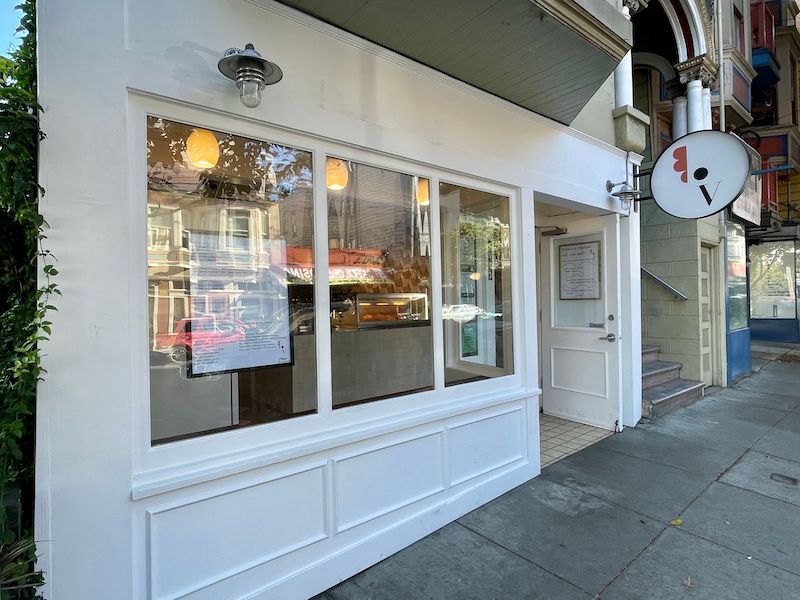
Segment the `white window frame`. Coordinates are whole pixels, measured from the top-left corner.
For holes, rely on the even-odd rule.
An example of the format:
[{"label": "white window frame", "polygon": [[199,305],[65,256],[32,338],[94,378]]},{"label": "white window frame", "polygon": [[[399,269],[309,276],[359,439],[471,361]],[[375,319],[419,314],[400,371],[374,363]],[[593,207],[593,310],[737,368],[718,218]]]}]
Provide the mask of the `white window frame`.
[{"label": "white window frame", "polygon": [[[536,361],[535,349],[522,346],[526,328],[523,299],[523,264],[531,255],[523,252],[522,240],[528,238],[521,227],[522,189],[371,150],[366,150],[206,109],[201,109],[131,90],[128,112],[129,146],[129,215],[131,230],[129,254],[132,368],[132,499],[137,499],[300,457],[385,433],[538,394],[537,382],[524,376],[523,367]],[[314,228],[317,413],[151,446],[147,298],[147,250],[146,119],[148,115],[285,145],[312,153],[314,177]],[[430,179],[432,328],[434,357],[434,389],[332,410],[329,314],[328,259],[327,237],[328,233],[325,163],[327,155]],[[513,374],[448,387],[444,385],[444,339],[442,323],[441,260],[439,197],[439,181],[509,197],[511,240]]]}]

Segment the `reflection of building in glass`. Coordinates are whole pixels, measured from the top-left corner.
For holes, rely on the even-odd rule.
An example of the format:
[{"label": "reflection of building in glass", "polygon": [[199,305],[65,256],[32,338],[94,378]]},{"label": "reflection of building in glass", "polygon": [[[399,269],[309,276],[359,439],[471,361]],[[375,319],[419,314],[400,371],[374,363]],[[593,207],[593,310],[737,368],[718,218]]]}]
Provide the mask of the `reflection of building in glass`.
[{"label": "reflection of building in glass", "polygon": [[269,330],[273,323],[285,320],[290,301],[303,303],[303,289],[290,299],[286,287],[292,247],[308,248],[310,257],[312,226],[310,210],[310,156],[305,153],[220,133],[221,158],[216,167],[203,172],[192,168],[179,144],[189,136],[190,127],[151,118],[148,188],[148,282],[152,347],[160,347],[159,340],[172,333],[180,320],[190,316],[211,315],[235,319]]}]

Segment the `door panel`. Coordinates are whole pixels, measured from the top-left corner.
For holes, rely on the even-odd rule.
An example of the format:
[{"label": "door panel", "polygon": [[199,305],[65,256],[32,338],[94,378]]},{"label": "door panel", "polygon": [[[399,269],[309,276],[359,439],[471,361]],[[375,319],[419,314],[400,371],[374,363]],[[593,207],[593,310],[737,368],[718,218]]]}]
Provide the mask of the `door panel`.
[{"label": "door panel", "polygon": [[545,413],[612,430],[617,427],[621,414],[620,382],[621,372],[619,262],[619,217],[615,214],[581,220],[568,224],[568,234],[541,239],[541,295],[542,317],[541,329],[543,389],[542,406]]}]

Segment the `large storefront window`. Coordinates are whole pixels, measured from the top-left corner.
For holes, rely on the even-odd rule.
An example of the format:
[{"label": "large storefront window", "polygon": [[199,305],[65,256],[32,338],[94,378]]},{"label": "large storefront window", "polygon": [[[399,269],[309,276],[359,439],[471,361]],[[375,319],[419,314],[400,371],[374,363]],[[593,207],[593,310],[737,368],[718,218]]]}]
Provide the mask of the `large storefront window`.
[{"label": "large storefront window", "polygon": [[751,268],[750,273],[751,317],[759,319],[797,318],[797,291],[798,287],[797,272],[797,254],[794,241],[778,241],[776,242],[764,242],[750,247]]},{"label": "large storefront window", "polygon": [[445,383],[449,386],[513,373],[512,347],[511,282],[509,198],[456,185],[441,183],[440,188],[440,209],[441,219],[443,300],[442,315],[444,323],[445,357]]},{"label": "large storefront window", "polygon": [[430,242],[429,180],[405,174],[331,157],[327,161],[329,274],[331,309],[331,346],[333,406],[337,407],[426,390],[433,389],[433,346],[430,319]]},{"label": "large storefront window", "polygon": [[[510,198],[445,182],[439,185],[440,230],[432,231],[431,179],[329,156],[326,160],[327,238],[314,240],[311,152],[153,117],[147,117],[147,222],[151,437],[155,444],[318,412],[314,248],[315,242],[328,248],[330,346],[321,349],[331,366],[331,396],[322,393],[327,410],[434,389],[436,357],[444,362],[444,384],[448,386],[513,374],[511,279]],[[443,348],[434,349],[431,267],[434,235],[441,235],[442,294]]]},{"label": "large storefront window", "polygon": [[210,131],[155,117],[147,117],[148,290],[151,404],[151,436],[154,443],[215,431],[274,421],[316,411],[312,228],[312,160],[309,152],[217,131]]},{"label": "large storefront window", "polygon": [[747,310],[747,282],[746,259],[746,240],[743,225],[728,221],[727,226],[727,264],[729,327],[730,331],[748,327]]}]

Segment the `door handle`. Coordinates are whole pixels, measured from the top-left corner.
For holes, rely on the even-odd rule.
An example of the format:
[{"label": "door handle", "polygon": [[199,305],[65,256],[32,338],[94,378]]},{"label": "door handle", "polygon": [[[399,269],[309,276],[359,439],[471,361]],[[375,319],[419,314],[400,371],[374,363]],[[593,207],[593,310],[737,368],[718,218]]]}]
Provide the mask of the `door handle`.
[{"label": "door handle", "polygon": [[610,333],[606,335],[608,336],[599,337],[598,339],[603,340],[605,340],[609,342],[615,342],[616,338],[615,334],[611,333]]}]

